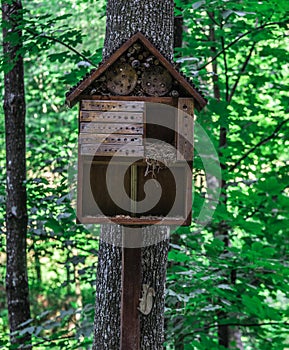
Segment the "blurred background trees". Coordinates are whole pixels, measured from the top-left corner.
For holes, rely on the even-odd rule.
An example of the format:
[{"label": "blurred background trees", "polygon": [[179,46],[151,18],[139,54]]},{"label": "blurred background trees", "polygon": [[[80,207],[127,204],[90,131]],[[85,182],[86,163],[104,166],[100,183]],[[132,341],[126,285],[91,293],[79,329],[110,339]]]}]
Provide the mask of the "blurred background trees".
[{"label": "blurred background trees", "polygon": [[[167,282],[166,325],[166,349],[286,349],[289,345],[289,293],[288,242],[289,238],[288,157],[288,88],[289,84],[288,47],[288,18],[289,6],[286,0],[257,1],[185,1],[176,0],[176,15],[183,17],[183,46],[176,50],[177,61],[181,68],[208,97],[208,108],[196,117],[199,124],[204,128],[217,150],[222,168],[222,194],[211,222],[204,228],[197,219],[204,203],[209,202],[217,183],[211,174],[205,177],[202,151],[196,152],[194,167],[194,222],[190,228],[180,229],[172,235]],[[23,5],[23,48],[20,53],[24,56],[26,104],[26,139],[28,230],[28,274],[30,293],[31,319],[24,325],[23,334],[30,333],[36,349],[56,348],[77,349],[90,347],[92,343],[95,284],[98,244],[98,226],[93,231],[75,224],[75,214],[70,192],[77,147],[77,109],[68,110],[64,104],[65,92],[100,61],[105,30],[105,1],[56,1],[24,0]],[[4,349],[9,347],[8,318],[5,292],[6,252],[5,201],[5,176],[4,116],[0,120],[0,225],[1,231],[0,242],[0,344]],[[10,69],[1,56],[1,69],[6,72]],[[0,114],[5,115],[1,105]]]}]

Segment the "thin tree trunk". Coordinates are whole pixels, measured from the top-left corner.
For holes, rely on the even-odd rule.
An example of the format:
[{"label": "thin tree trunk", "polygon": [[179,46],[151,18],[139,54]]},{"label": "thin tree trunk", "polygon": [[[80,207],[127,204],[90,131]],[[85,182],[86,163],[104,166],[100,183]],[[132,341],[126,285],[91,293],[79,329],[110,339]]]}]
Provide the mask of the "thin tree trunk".
[{"label": "thin tree trunk", "polygon": [[[174,48],[181,48],[183,44],[183,27],[184,21],[183,16],[178,15],[174,19]],[[176,334],[174,341],[174,350],[184,350],[185,345],[181,336],[181,334]],[[177,235],[173,235],[171,240],[173,244],[179,244],[180,242],[180,236],[176,234]],[[176,320],[174,324],[175,327],[179,324],[177,323],[183,322],[184,317],[186,316],[180,315]],[[179,306],[177,303],[176,308],[181,307],[182,302],[179,302]],[[181,57],[181,56],[180,52],[176,57]],[[179,68],[182,64],[178,64]]]},{"label": "thin tree trunk", "polygon": [[[218,335],[219,345],[223,346],[226,348],[231,348],[230,344],[235,344],[234,349],[236,345],[238,349],[243,350],[243,346],[241,338],[241,330],[237,327],[232,327],[225,325],[218,325]],[[221,101],[221,94],[219,85],[218,80],[218,63],[216,59],[212,64],[213,78],[213,85],[214,97],[217,101]],[[225,249],[230,245],[229,232],[226,222],[220,222],[219,226],[215,234],[216,237],[220,237],[223,241],[225,245]],[[222,156],[222,151],[227,145],[227,136],[228,132],[227,128],[221,125],[219,135],[219,155]],[[226,205],[227,201],[227,191],[226,180],[222,179],[221,184],[221,198],[222,202]],[[213,22],[210,28],[210,41],[213,43],[216,43],[215,31],[215,26]],[[227,283],[235,284],[235,279],[234,275],[237,271],[233,271],[229,276],[223,276],[227,279]],[[217,313],[217,316],[221,321],[227,318],[229,316],[223,311]],[[230,97],[228,89],[229,81],[227,81],[226,86],[226,101],[230,103]],[[217,50],[214,44],[211,46],[212,57],[215,57]],[[224,161],[221,165],[222,170],[227,171],[227,166]],[[227,65],[225,53],[224,54],[224,62],[225,70],[227,69]],[[210,18],[214,21],[214,12],[209,13]]]},{"label": "thin tree trunk", "polygon": [[[19,330],[22,323],[30,319],[29,294],[28,290],[26,248],[27,222],[26,191],[25,183],[26,177],[25,148],[25,108],[24,77],[23,60],[19,52],[22,46],[21,42],[22,32],[16,28],[21,20],[22,12],[22,6],[21,1],[2,1],[3,37],[4,44],[3,49],[4,55],[7,65],[9,64],[11,70],[4,72],[4,85],[5,89],[4,98],[5,127],[6,133],[6,164],[7,178],[6,189],[7,193],[6,206],[7,253],[6,287],[10,330],[11,333]],[[18,345],[18,348],[23,347],[24,342],[30,342],[30,335],[27,334],[19,338],[11,335],[11,342]],[[13,36],[14,43],[10,42],[11,33]]]},{"label": "thin tree trunk", "polygon": [[[230,338],[229,326],[225,325],[218,325],[218,335],[219,345],[229,348]],[[213,79],[213,85],[214,97],[217,101],[221,101],[221,97],[220,88],[218,82],[218,70],[217,59],[212,63]],[[224,241],[226,247],[228,245],[228,233],[225,224],[221,222],[215,234],[215,235]],[[222,148],[226,146],[227,140],[227,129],[221,125],[220,128],[219,138],[219,142],[220,156],[222,151]],[[221,186],[222,192],[221,199],[225,204],[227,199],[226,190],[226,183],[223,178],[221,182]],[[210,40],[212,44],[216,42],[215,34],[214,22],[210,27]],[[220,321],[226,317],[226,312],[220,311],[217,315]],[[217,50],[214,44],[211,47],[212,57],[216,56],[215,55]],[[221,167],[224,171],[227,164],[221,163]],[[214,20],[214,13],[209,13],[210,17]]]},{"label": "thin tree trunk", "polygon": [[[135,33],[141,31],[162,53],[165,57],[171,60],[173,56],[174,10],[174,4],[172,0],[159,1],[155,0],[142,1],[136,0],[127,1],[107,0],[107,22],[105,44],[102,57],[107,58],[125,41]],[[96,287],[96,305],[94,329],[94,341],[93,350],[118,350],[120,345],[120,313],[121,291],[121,248],[102,241],[100,245]],[[147,284],[154,289],[156,294],[154,300],[154,307],[149,315],[141,315],[141,349],[150,349],[159,350],[163,348],[164,332],[164,297],[168,246],[169,248],[168,231],[167,226],[143,228],[144,238],[150,240],[150,235],[161,237],[159,243],[150,245],[142,249],[142,283]],[[102,235],[108,243],[107,236],[121,237],[122,227],[115,225],[103,225],[102,230]]]}]

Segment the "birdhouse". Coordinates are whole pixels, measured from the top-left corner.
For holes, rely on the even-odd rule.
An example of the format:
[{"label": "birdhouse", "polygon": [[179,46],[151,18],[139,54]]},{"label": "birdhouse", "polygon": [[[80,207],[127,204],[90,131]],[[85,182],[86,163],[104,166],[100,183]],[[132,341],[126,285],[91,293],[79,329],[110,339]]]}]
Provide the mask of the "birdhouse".
[{"label": "birdhouse", "polygon": [[194,106],[200,110],[205,106],[206,101],[200,93],[152,44],[147,38],[138,32],[126,42],[96,69],[91,71],[87,76],[67,93],[66,102],[71,107],[79,102],[79,132],[77,216],[80,223],[98,223],[113,222],[124,225],[148,225],[152,224],[175,225],[189,225],[191,221]]}]

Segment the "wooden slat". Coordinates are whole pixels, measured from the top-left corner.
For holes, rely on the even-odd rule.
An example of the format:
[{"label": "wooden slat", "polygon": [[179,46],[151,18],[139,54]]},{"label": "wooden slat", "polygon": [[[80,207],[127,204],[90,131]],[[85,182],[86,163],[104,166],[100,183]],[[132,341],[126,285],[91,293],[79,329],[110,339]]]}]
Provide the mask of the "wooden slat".
[{"label": "wooden slat", "polygon": [[151,224],[158,225],[182,225],[186,226],[186,218],[182,217],[155,217],[153,218],[149,216],[140,218],[125,216],[117,216],[113,217],[101,216],[87,216],[85,215],[80,218],[80,222],[85,224],[108,223],[112,221],[116,224],[123,225],[153,225]]},{"label": "wooden slat", "polygon": [[178,98],[170,97],[147,96],[109,96],[93,95],[91,96],[87,95],[83,95],[82,98],[84,100],[97,100],[101,101],[105,100],[110,101],[139,101],[147,103],[147,102],[152,103],[161,103],[174,106],[177,107],[178,102]]},{"label": "wooden slat", "polygon": [[[177,148],[178,150],[185,160],[192,160],[193,158],[194,129],[194,104],[192,98],[180,98],[178,102],[178,124],[177,131],[178,129],[177,142]],[[180,160],[183,158],[177,154],[177,159]]]},{"label": "wooden slat", "polygon": [[131,143],[134,145],[143,145],[143,137],[140,135],[132,135],[134,134],[129,135],[123,134],[125,135],[119,134],[98,134],[80,133],[79,136],[79,143],[82,144],[102,144],[100,143],[107,144],[122,144]]},{"label": "wooden slat", "polygon": [[136,124],[132,123],[127,124],[105,123],[95,123],[89,122],[91,123],[80,123],[80,132],[85,133],[109,134],[115,133],[116,134],[131,134],[142,135],[143,133],[143,125],[141,124]]},{"label": "wooden slat", "polygon": [[143,121],[143,113],[139,112],[118,112],[110,111],[106,112],[100,111],[80,111],[80,121],[83,122],[103,122],[124,123],[129,123],[127,122],[136,123],[142,123]]},{"label": "wooden slat", "polygon": [[144,147],[142,146],[129,146],[123,147],[123,145],[117,145],[89,144],[83,144],[82,143],[80,153],[81,151],[81,155],[105,156],[114,156],[117,152],[117,156],[124,157],[144,157]]},{"label": "wooden slat", "polygon": [[144,102],[133,101],[129,101],[121,102],[123,101],[101,100],[102,101],[94,100],[82,100],[81,103],[81,110],[86,110],[107,111],[123,111],[142,112],[144,109]]}]

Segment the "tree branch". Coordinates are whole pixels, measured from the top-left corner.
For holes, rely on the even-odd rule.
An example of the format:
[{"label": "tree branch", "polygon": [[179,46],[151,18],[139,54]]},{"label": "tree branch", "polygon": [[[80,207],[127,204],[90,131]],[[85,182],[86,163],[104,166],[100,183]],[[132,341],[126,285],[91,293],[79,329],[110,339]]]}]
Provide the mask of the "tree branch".
[{"label": "tree branch", "polygon": [[229,171],[232,171],[236,169],[244,159],[245,159],[252,153],[260,146],[266,143],[275,137],[276,137],[282,126],[288,122],[289,122],[289,119],[285,119],[279,124],[277,126],[271,135],[270,135],[266,138],[260,141],[253,147],[246,152],[235,164],[230,167]]},{"label": "tree branch", "polygon": [[[223,56],[225,72],[225,77],[226,93],[226,101],[228,101],[229,97],[229,81],[228,70],[227,57],[226,52],[225,50]],[[222,50],[224,50],[225,44],[225,40],[223,36],[221,38]]]},{"label": "tree branch", "polygon": [[[46,39],[60,44],[68,49],[73,52],[84,60],[89,63],[93,66],[97,68],[97,65],[95,64],[85,56],[78,51],[74,48],[68,44],[67,44],[60,40],[52,36],[47,35],[42,33],[38,33],[34,30],[29,29],[28,26],[23,26],[22,30],[26,31],[26,32],[31,34],[34,38],[41,37]],[[9,19],[10,21],[18,24],[15,19],[14,19],[9,16]]]},{"label": "tree branch", "polygon": [[243,73],[244,73],[249,62],[255,47],[256,43],[257,42],[253,42],[253,44],[250,49],[245,61],[243,64],[242,68],[241,68],[236,80],[228,97],[228,102],[231,102],[233,96],[236,90],[240,80],[242,72]]},{"label": "tree branch", "polygon": [[205,64],[198,68],[198,70],[202,70],[203,69],[208,65],[215,61],[220,55],[239,41],[246,36],[256,31],[258,31],[265,28],[266,27],[281,24],[286,22],[272,22],[270,23],[264,24],[258,27],[248,31],[244,33],[239,36],[234,40],[230,43],[223,49],[219,52],[212,58],[207,62]]},{"label": "tree branch", "polygon": [[97,65],[95,64],[85,56],[71,46],[54,37],[43,34],[34,33],[28,29],[26,28],[25,30],[36,37],[42,37],[48,40],[58,43],[62,45],[83,59],[87,62],[91,64],[92,66],[97,67]]}]

